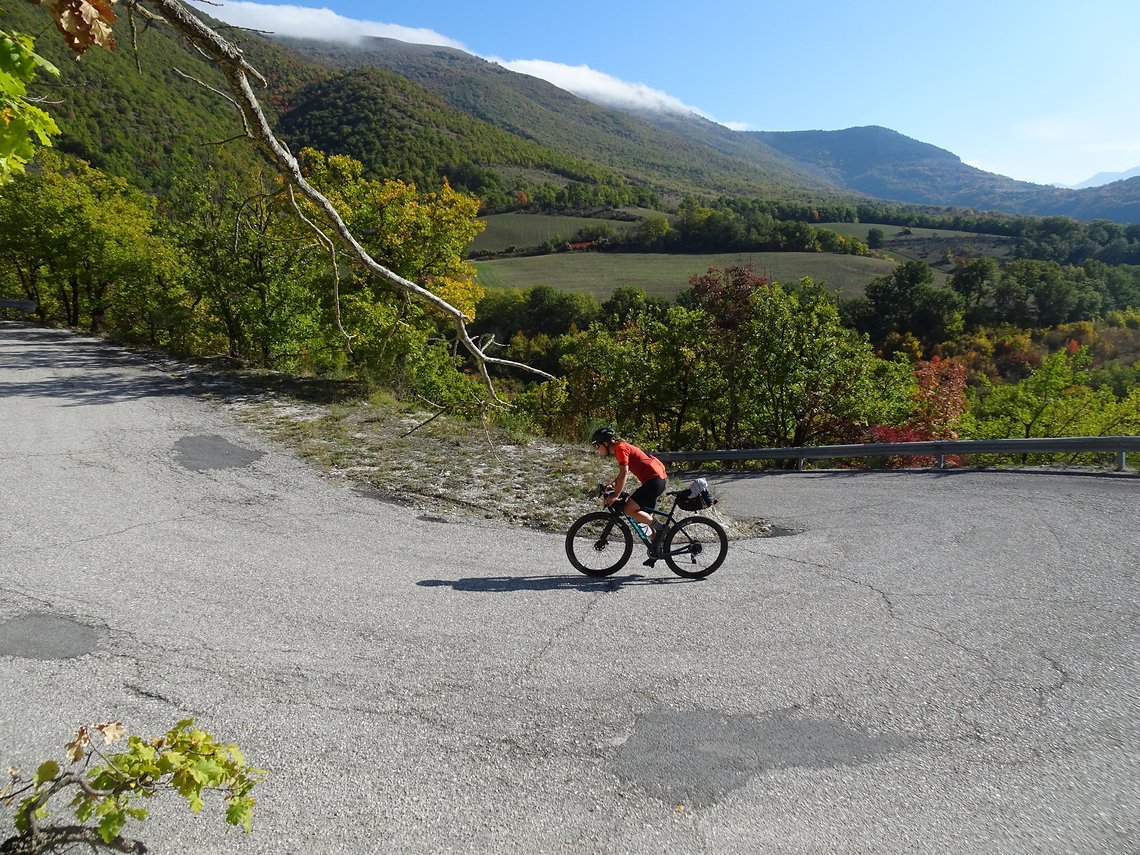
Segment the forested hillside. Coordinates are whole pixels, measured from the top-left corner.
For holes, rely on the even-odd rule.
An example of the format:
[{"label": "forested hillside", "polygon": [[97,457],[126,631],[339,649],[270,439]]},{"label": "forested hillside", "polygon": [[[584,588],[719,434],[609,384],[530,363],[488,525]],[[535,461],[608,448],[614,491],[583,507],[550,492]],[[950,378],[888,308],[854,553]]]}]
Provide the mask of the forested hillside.
[{"label": "forested hillside", "polygon": [[277,130],[293,147],[313,146],[329,154],[347,154],[360,161],[374,176],[400,179],[436,189],[444,176],[453,184],[479,194],[492,207],[518,203],[517,195],[508,198],[504,176],[513,175],[510,188],[526,187],[533,196],[541,186],[554,195],[573,182],[581,183],[579,207],[594,205],[652,205],[657,201],[650,190],[631,186],[614,172],[510,133],[452,107],[437,96],[405,78],[379,68],[364,68],[333,75],[296,93],[293,106],[282,115]]},{"label": "forested hillside", "polygon": [[766,198],[834,198],[840,190],[771,149],[744,141],[739,146],[709,147],[708,140],[666,132],[638,117],[590,103],[537,78],[515,73],[469,54],[449,48],[408,44],[388,39],[367,38],[358,45],[288,39],[280,41],[315,60],[339,68],[384,67],[434,91],[453,106],[521,137],[588,159],[635,182],[646,183],[677,193],[732,193],[757,195]]},{"label": "forested hillside", "polygon": [[[221,76],[163,27],[147,28],[136,41],[137,55],[126,30],[117,51],[92,50],[77,60],[59,37],[46,12],[20,0],[5,0],[1,26],[37,36],[36,49],[62,71],[58,80],[41,75],[35,89],[47,102],[62,131],[56,147],[147,190],[167,190],[180,178],[199,178],[212,171],[223,180],[249,175],[262,161],[244,139],[233,140],[242,130],[239,114],[205,86],[223,87]],[[250,43],[248,53],[266,76],[269,86],[262,99],[270,116],[287,101],[290,90],[326,76],[325,70],[261,38]]]}]

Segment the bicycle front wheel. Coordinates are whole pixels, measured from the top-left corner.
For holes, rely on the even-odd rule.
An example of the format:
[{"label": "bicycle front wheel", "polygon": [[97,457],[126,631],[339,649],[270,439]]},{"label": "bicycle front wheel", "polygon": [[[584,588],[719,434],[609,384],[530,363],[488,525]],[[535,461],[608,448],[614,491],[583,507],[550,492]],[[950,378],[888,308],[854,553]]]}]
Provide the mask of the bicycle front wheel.
[{"label": "bicycle front wheel", "polygon": [[671,571],[682,577],[699,579],[709,575],[718,569],[727,555],[728,542],[726,533],[718,523],[705,517],[691,517],[681,521],[670,531],[664,547],[664,558]]},{"label": "bicycle front wheel", "polygon": [[572,565],[579,571],[591,577],[603,577],[613,574],[627,562],[633,550],[633,536],[628,527],[616,516],[607,512],[595,512],[583,516],[570,527],[565,540],[566,553]]}]

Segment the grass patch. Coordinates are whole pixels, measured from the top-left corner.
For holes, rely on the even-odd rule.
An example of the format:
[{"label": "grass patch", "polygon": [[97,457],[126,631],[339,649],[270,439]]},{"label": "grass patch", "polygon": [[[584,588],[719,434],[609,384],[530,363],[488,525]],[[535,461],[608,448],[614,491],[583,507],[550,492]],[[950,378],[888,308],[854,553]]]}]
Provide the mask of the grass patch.
[{"label": "grass patch", "polygon": [[[871,229],[877,229],[883,233],[886,241],[909,238],[936,238],[969,240],[978,239],[982,241],[1001,237],[962,231],[870,223],[834,223],[818,223],[819,228],[825,228],[840,234],[853,236],[865,242]],[[910,232],[909,236],[903,232]]]},{"label": "grass patch", "polygon": [[714,266],[722,268],[735,265],[752,264],[758,274],[782,283],[796,282],[806,276],[826,284],[843,297],[861,296],[867,284],[875,277],[889,274],[895,268],[892,261],[874,258],[820,253],[719,253],[713,254],[611,253],[581,252],[475,262],[480,283],[486,287],[521,289],[544,285],[571,292],[589,293],[600,300],[607,299],[617,287],[635,286],[652,296],[672,298],[689,287],[689,278]]},{"label": "grass patch", "polygon": [[879,229],[884,236],[880,252],[900,262],[918,260],[935,267],[935,285],[945,285],[945,275],[953,271],[953,264],[945,261],[947,251],[953,256],[983,256],[1002,261],[1013,257],[1017,242],[1017,238],[952,230],[865,223],[824,223],[819,226],[843,235],[853,236],[865,242],[871,229]]},{"label": "grass patch", "polygon": [[521,250],[545,245],[547,241],[554,239],[564,242],[571,240],[581,228],[605,224],[617,231],[627,231],[638,225],[632,221],[570,216],[506,213],[480,218],[486,227],[474,240],[468,248],[468,253],[485,252],[507,252],[513,247]]}]

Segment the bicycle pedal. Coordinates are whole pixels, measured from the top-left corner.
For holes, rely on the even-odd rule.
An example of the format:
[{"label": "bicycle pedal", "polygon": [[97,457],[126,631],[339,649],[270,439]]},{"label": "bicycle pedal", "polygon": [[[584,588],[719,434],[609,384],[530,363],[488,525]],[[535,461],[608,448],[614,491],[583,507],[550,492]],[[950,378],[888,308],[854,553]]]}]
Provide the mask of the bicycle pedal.
[{"label": "bicycle pedal", "polygon": [[649,558],[643,562],[643,566],[652,567],[654,566],[657,560],[656,558]]}]

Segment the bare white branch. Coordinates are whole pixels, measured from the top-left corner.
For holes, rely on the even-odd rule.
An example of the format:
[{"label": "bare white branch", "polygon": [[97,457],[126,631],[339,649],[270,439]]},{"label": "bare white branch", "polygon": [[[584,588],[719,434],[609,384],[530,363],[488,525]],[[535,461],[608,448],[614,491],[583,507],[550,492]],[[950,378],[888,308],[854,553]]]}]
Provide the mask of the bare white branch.
[{"label": "bare white branch", "polygon": [[355,260],[372,273],[425,303],[453,321],[459,341],[474,359],[484,382],[493,397],[498,397],[487,367],[493,365],[518,369],[552,380],[551,374],[521,363],[489,356],[472,339],[466,328],[466,317],[463,312],[427,289],[397,274],[374,259],[352,233],[329,200],[306,180],[295,157],[275,136],[248,79],[252,76],[264,84],[264,79],[246,61],[238,48],[209,27],[178,0],[145,0],[149,5],[194,47],[215,63],[224,76],[251,138],[290,184],[317,209],[332,231],[348,248]]}]

